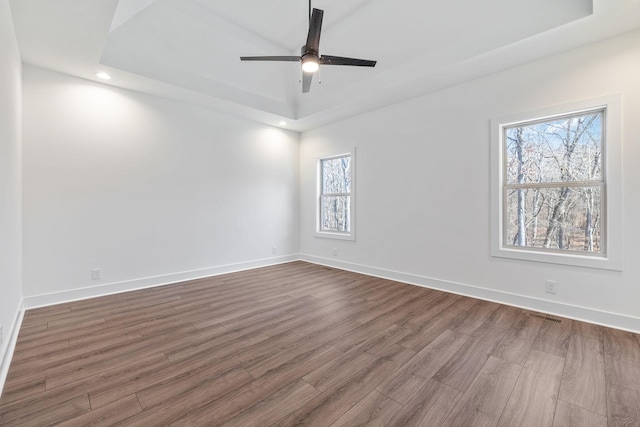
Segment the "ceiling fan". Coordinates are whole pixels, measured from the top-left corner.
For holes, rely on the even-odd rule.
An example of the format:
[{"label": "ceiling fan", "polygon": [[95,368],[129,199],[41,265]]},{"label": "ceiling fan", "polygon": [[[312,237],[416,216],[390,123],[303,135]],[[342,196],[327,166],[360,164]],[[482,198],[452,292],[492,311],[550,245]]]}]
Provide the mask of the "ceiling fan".
[{"label": "ceiling fan", "polygon": [[301,62],[302,74],[302,93],[309,93],[314,72],[318,71],[320,65],[338,65],[368,67],[375,67],[377,61],[327,55],[320,55],[319,50],[319,46],[323,16],[324,10],[314,8],[311,12],[311,0],[309,2],[309,27],[306,45],[302,46],[300,56],[247,56],[239,58],[243,61],[264,61]]}]

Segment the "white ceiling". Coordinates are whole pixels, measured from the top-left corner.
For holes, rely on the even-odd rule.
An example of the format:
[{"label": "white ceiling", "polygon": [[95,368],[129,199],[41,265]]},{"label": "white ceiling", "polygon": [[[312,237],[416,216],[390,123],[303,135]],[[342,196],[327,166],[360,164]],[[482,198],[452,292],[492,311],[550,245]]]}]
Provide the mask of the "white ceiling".
[{"label": "white ceiling", "polygon": [[378,60],[376,68],[322,66],[309,94],[301,94],[299,63],[241,62],[239,56],[272,55],[298,55],[307,33],[308,2],[301,0],[10,0],[18,40],[24,62],[93,80],[97,71],[106,70],[114,77],[109,84],[212,108],[274,125],[284,120],[292,130],[305,130],[559,52],[640,28],[640,0],[314,0],[312,6],[325,10],[320,50],[324,54]]}]

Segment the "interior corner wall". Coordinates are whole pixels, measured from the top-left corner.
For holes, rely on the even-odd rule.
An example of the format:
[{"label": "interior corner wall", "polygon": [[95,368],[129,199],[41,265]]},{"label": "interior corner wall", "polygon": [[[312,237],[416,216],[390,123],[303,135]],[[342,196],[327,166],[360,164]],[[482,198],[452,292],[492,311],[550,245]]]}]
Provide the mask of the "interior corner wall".
[{"label": "interior corner wall", "polygon": [[[640,78],[640,31],[563,53],[303,133],[301,137],[301,257],[311,261],[398,279],[418,284],[636,331],[640,331],[640,228],[638,217],[640,210]],[[622,94],[624,268],[621,272],[494,258],[490,254],[490,119],[512,113],[538,110],[542,108],[600,96],[613,93]],[[324,153],[349,148],[356,146],[356,240],[352,242],[315,237],[316,203],[316,158]],[[545,294],[545,279],[558,281],[557,295]]]},{"label": "interior corner wall", "polygon": [[[274,128],[224,114],[24,65],[23,73],[23,277],[25,307],[29,307],[167,283],[286,261],[298,258],[299,133]],[[102,279],[94,280],[91,272],[101,268]]]},{"label": "interior corner wall", "polygon": [[21,307],[22,292],[21,287],[21,60],[16,39],[8,1],[0,0],[0,65],[0,127],[0,324],[2,328],[0,351],[0,390],[2,389],[3,377],[7,367],[3,362],[9,346],[12,331],[15,327]]}]

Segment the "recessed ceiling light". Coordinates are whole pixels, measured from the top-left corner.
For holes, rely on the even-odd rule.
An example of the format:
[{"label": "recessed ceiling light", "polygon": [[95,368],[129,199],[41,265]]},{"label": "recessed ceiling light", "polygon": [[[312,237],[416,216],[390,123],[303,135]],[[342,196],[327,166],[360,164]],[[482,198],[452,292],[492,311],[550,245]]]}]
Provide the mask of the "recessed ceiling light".
[{"label": "recessed ceiling light", "polygon": [[105,72],[98,72],[96,75],[98,78],[106,80],[110,80],[111,78],[111,76]]},{"label": "recessed ceiling light", "polygon": [[279,124],[279,126],[285,126],[288,124],[284,121],[280,121]]}]

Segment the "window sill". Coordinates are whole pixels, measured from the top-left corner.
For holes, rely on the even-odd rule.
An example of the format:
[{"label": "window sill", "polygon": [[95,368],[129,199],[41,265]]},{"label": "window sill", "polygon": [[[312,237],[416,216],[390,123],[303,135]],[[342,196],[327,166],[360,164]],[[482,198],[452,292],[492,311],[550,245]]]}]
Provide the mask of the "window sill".
[{"label": "window sill", "polygon": [[495,248],[491,251],[493,257],[514,259],[518,260],[538,262],[581,267],[618,271],[623,271],[621,260],[612,257],[593,255],[586,255],[570,253],[544,252],[540,252],[531,250],[510,248]]},{"label": "window sill", "polygon": [[319,238],[323,238],[341,240],[354,241],[355,237],[353,233],[346,234],[346,233],[324,232],[315,231],[315,237]]}]

